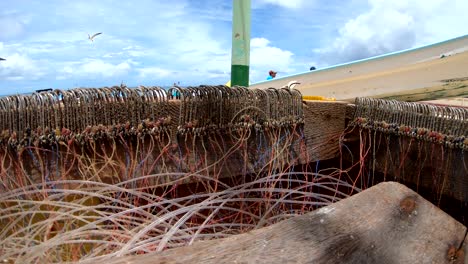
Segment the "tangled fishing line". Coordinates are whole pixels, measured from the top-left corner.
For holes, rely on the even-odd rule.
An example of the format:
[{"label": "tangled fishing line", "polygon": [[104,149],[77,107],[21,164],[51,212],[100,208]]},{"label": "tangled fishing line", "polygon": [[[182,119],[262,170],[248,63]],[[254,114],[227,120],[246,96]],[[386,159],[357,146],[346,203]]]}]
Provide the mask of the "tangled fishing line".
[{"label": "tangled fishing line", "polygon": [[297,173],[293,167],[307,156],[303,127],[304,123],[301,94],[297,90],[281,89],[248,89],[243,87],[207,86],[164,89],[157,87],[140,87],[136,89],[120,86],[92,89],[58,90],[30,95],[19,95],[0,98],[0,227],[0,254],[3,260],[25,263],[93,261],[131,254],[142,254],[190,244],[196,241],[225,237],[269,225],[293,215],[301,214],[344,198],[360,189],[330,174],[313,173],[306,170]]},{"label": "tangled fishing line", "polygon": [[440,205],[443,194],[449,194],[461,201],[468,201],[468,193],[466,187],[468,172],[468,128],[468,109],[461,107],[438,106],[434,105],[369,98],[356,98],[354,118],[343,135],[353,134],[358,137],[359,169],[356,178],[361,180],[360,187],[372,186],[376,175],[380,173],[384,181],[388,179],[408,183],[415,184],[415,191],[419,190],[420,186],[427,188],[431,191],[431,196],[425,197]]},{"label": "tangled fishing line", "polygon": [[[107,184],[87,181],[71,182],[52,182],[56,187],[72,183],[81,186],[73,190],[57,187],[53,189],[42,189],[40,185],[9,191],[1,195],[2,207],[1,222],[4,226],[0,235],[2,255],[4,259],[13,259],[22,263],[35,263],[73,261],[100,261],[114,257],[132,254],[139,254],[187,245],[196,241],[226,237],[269,225],[295,215],[304,213],[347,197],[348,193],[336,192],[337,185],[352,188],[349,184],[329,176],[310,173],[306,174],[289,172],[269,175],[251,182],[233,186],[218,182],[219,189],[215,192],[198,192],[185,196],[174,195],[176,182],[170,182],[162,186],[145,186],[145,188],[168,188],[158,194],[136,188],[132,189],[123,187],[161,175],[151,175],[118,184]],[[215,185],[215,180],[201,175],[179,175],[181,177],[198,177],[205,180],[205,184]]]},{"label": "tangled fishing line", "polygon": [[[306,213],[344,198],[372,185],[378,168],[383,171],[384,181],[388,174],[399,180],[412,180],[419,185],[421,174],[432,175],[432,186],[443,186],[433,192],[440,197],[449,182],[462,200],[468,200],[467,193],[459,188],[456,181],[463,181],[468,173],[465,152],[468,148],[467,109],[437,107],[419,104],[357,97],[355,117],[343,134],[326,136],[341,146],[341,154],[349,153],[353,164],[348,168],[312,170],[306,165],[297,170],[298,165],[309,161],[305,132],[302,95],[295,89],[248,89],[244,87],[208,86],[163,89],[159,87],[142,87],[131,89],[123,86],[94,89],[55,90],[31,95],[0,97],[0,260],[23,263],[103,261],[120,256],[142,254],[191,244],[197,241],[227,237],[270,225],[295,215]],[[348,135],[357,135],[358,159],[345,139]]]}]

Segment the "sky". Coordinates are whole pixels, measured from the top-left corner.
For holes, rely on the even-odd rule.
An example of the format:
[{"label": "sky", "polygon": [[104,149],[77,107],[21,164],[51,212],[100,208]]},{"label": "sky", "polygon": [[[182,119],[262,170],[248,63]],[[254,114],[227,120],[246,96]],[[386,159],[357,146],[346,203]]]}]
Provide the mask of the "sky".
[{"label": "sky", "polygon": [[[232,0],[141,0],[137,1],[91,0],[46,0],[42,1],[24,0],[9,1],[0,0],[0,57],[7,59],[0,62],[0,94],[30,93],[39,88],[68,89],[76,87],[100,87],[124,84],[131,87],[140,85],[153,86],[169,86],[176,82],[183,86],[207,84],[223,84],[230,80],[232,20]],[[401,50],[427,45],[468,34],[468,1],[463,0],[251,0],[251,27],[250,82],[264,81],[270,69],[277,71],[279,77],[308,71],[311,66],[321,68]],[[88,34],[102,32],[92,43],[88,38]]]}]

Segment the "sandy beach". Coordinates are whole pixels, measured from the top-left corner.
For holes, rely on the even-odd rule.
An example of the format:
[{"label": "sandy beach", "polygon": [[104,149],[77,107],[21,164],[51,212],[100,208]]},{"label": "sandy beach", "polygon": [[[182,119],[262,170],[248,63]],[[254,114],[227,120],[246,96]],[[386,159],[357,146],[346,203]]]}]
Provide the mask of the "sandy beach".
[{"label": "sandy beach", "polygon": [[[418,94],[418,98],[429,100],[434,98],[423,98],[423,94],[435,90],[449,90],[449,85],[465,86],[468,79],[468,36],[466,36],[445,42],[422,48],[351,63],[277,79],[272,81],[259,83],[251,85],[252,88],[282,87],[292,81],[301,82],[295,88],[301,91],[303,95],[310,96],[316,95],[335,98],[339,100],[353,101],[355,97],[380,97],[389,98],[394,96]],[[450,92],[436,93],[436,98],[447,97],[453,97]],[[456,97],[466,92],[466,87],[457,90]]]}]

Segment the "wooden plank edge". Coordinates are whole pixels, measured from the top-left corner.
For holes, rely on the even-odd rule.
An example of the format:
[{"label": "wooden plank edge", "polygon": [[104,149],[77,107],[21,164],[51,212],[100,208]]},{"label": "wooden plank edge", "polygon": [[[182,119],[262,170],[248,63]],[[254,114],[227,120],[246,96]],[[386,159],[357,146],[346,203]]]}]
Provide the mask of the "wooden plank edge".
[{"label": "wooden plank edge", "polygon": [[467,228],[405,186],[394,182],[385,182],[374,186],[360,193],[305,215],[297,216],[270,226],[242,234],[216,240],[196,242],[190,246],[171,249],[158,253],[151,253],[139,256],[124,256],[111,259],[107,264],[134,263],[231,263],[430,263],[463,263],[459,250],[465,238]]}]

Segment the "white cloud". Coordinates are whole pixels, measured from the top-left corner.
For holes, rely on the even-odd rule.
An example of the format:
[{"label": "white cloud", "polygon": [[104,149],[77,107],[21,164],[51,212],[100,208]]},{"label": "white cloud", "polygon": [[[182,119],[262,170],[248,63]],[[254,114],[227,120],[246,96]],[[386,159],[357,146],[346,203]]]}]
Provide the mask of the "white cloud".
[{"label": "white cloud", "polygon": [[[154,53],[153,51],[149,50],[137,45],[129,45],[131,46],[126,46],[120,49],[120,51],[115,52],[115,51],[107,53],[102,56],[104,58],[133,57],[133,58],[140,57],[148,55],[153,55]],[[120,45],[116,45],[117,48]],[[120,43],[118,44],[122,44],[124,43]]]},{"label": "white cloud", "polygon": [[[28,56],[16,53],[8,53],[1,56],[7,60],[3,61],[0,61],[0,80],[16,81],[25,80],[37,80],[44,76],[45,72],[41,70],[43,63],[32,59]],[[0,42],[0,52],[3,46]]]},{"label": "white cloud", "polygon": [[[32,6],[20,3],[10,5],[22,14],[30,14],[32,18],[30,26],[21,41],[9,39],[8,46],[18,45],[12,49],[33,58],[48,58],[47,78],[61,81],[56,84],[66,86],[99,85],[114,81],[116,76],[126,79],[130,85],[137,85],[144,82],[154,82],[153,77],[158,76],[156,85],[179,81],[188,85],[214,82],[228,78],[227,73],[230,69],[230,42],[231,36],[230,25],[226,20],[231,20],[231,10],[225,2],[219,4],[194,4],[190,1],[180,0],[174,2],[145,0],[138,3],[138,8],[132,3],[103,0],[96,3],[51,1],[43,4]],[[92,44],[87,38],[87,33],[104,32]],[[218,21],[220,14],[228,14]],[[199,15],[202,9],[207,15]],[[132,19],[121,19],[124,17],[132,17]],[[218,23],[212,23],[215,18]]]},{"label": "white cloud", "polygon": [[126,51],[131,50],[138,50],[142,48],[141,46],[135,45],[128,45],[130,46],[123,47],[122,50]]},{"label": "white cloud", "polygon": [[15,12],[8,12],[6,13],[0,14],[0,27],[1,29],[0,40],[5,40],[15,38],[20,36],[24,34],[26,25],[29,23],[30,19],[29,17],[16,14]]},{"label": "white cloud", "polygon": [[162,78],[167,77],[173,75],[177,74],[176,73],[172,71],[158,67],[149,67],[145,68],[141,68],[137,70],[139,73],[139,77],[144,78],[150,78],[152,79],[157,78]]},{"label": "white cloud", "polygon": [[251,72],[251,81],[263,80],[267,75],[269,70],[274,70],[279,72],[279,75],[293,73],[294,71],[292,67],[294,54],[291,51],[283,50],[280,48],[272,46],[269,40],[265,38],[253,38],[251,41],[251,46],[250,63],[252,71]]},{"label": "white cloud", "polygon": [[114,64],[97,59],[90,60],[86,60],[81,62],[70,62],[69,65],[64,66],[59,72],[60,76],[56,78],[61,80],[77,76],[86,77],[94,77],[99,76],[105,78],[109,78],[118,76],[122,76],[128,74],[131,69],[131,63],[127,62],[123,62],[116,64]]},{"label": "white cloud", "polygon": [[[219,0],[197,2],[186,0],[169,1],[157,0],[142,0],[136,5],[132,2],[105,0],[97,2],[52,0],[43,2],[6,1],[3,10],[15,10],[8,13],[0,11],[0,28],[12,31],[4,42],[7,48],[0,50],[0,56],[10,57],[14,54],[22,57],[22,67],[16,66],[16,70],[2,71],[0,85],[9,86],[6,78],[25,81],[14,83],[19,88],[28,85],[45,86],[51,79],[56,86],[69,87],[93,85],[98,86],[110,85],[117,80],[124,79],[130,86],[145,83],[162,85],[179,81],[184,85],[195,85],[203,83],[225,83],[229,78],[231,55],[231,1]],[[468,17],[464,14],[468,8],[467,0],[394,0],[361,0],[333,1],[326,5],[319,5],[317,0],[254,0],[252,4],[252,32],[257,32],[251,43],[251,81],[263,80],[271,69],[279,72],[278,77],[308,70],[313,65],[320,68],[327,64],[353,60],[442,40],[467,32]],[[92,43],[87,38],[87,33],[104,32]],[[312,53],[311,48],[321,47],[316,54]],[[41,79],[35,82],[25,83],[32,78]],[[6,35],[0,31],[0,39]]]},{"label": "white cloud", "polygon": [[99,60],[93,60],[82,65],[78,69],[78,74],[103,75],[101,76],[106,77],[110,77],[122,75],[127,74],[131,67],[128,62],[124,62],[117,64],[113,64]]},{"label": "white cloud", "polygon": [[127,52],[130,57],[140,57],[144,56],[149,53],[142,50],[128,50]]},{"label": "white cloud", "polygon": [[268,39],[264,38],[252,38],[250,44],[252,49],[253,48],[263,48],[267,46],[271,42]]},{"label": "white cloud", "polygon": [[459,36],[461,32],[468,33],[468,17],[464,14],[468,7],[468,1],[462,0],[398,0],[394,1],[378,0],[369,0],[370,10],[361,14],[355,18],[348,21],[339,31],[339,35],[330,46],[316,50],[321,56],[322,61],[329,64],[351,61],[432,43]]},{"label": "white cloud", "polygon": [[[304,0],[261,0],[258,2],[265,4],[269,4],[276,5],[288,8],[296,9],[301,7],[308,1]],[[310,1],[312,0],[308,0]]]},{"label": "white cloud", "polygon": [[280,70],[284,71],[288,71],[291,63],[292,63],[294,54],[291,51],[283,50],[277,47],[271,46],[269,40],[264,38],[253,38],[251,41],[251,65],[257,67],[267,66],[271,67],[275,67]]},{"label": "white cloud", "polygon": [[120,56],[124,54],[123,52],[110,52],[112,53],[107,53],[102,56],[104,58],[112,58]]}]

